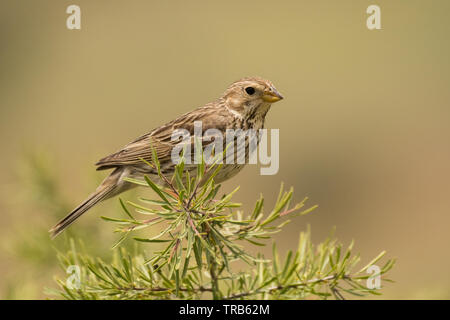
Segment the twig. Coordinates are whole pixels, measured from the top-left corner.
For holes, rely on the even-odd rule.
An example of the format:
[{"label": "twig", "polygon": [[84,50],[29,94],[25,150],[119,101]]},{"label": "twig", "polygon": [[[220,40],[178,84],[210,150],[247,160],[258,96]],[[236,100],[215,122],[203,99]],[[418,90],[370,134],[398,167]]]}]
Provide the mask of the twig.
[{"label": "twig", "polygon": [[[321,283],[333,280],[335,280],[339,277],[336,275],[332,275],[321,279],[313,279],[302,283],[298,283],[289,285],[280,285],[269,288],[265,290],[261,290],[259,289],[232,295],[224,298],[226,300],[230,300],[257,294],[268,293],[270,294],[276,291],[286,289],[296,288],[304,286],[308,286],[308,285]],[[341,278],[346,279],[349,277],[345,275]]]}]

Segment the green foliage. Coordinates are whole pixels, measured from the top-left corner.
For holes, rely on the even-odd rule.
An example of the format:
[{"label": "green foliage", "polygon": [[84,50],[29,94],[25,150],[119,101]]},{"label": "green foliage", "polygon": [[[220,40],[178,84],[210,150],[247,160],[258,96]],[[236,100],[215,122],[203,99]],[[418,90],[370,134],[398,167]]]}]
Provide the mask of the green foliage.
[{"label": "green foliage", "polygon": [[[282,185],[274,208],[265,215],[263,196],[257,201],[252,212],[246,215],[239,210],[240,204],[232,202],[232,197],[238,188],[226,195],[218,197],[220,187],[213,179],[222,166],[215,164],[208,166],[203,162],[197,166],[195,176],[181,161],[172,177],[167,177],[161,173],[155,152],[154,163],[146,163],[158,171],[161,181],[165,181],[165,187],[157,185],[145,176],[143,180],[127,179],[132,183],[149,188],[155,192],[157,199],[139,198],[139,203],[120,200],[125,217],[120,219],[107,217],[102,218],[117,225],[116,232],[121,235],[114,247],[114,258],[110,264],[100,259],[94,259],[76,249],[74,244],[68,254],[60,254],[61,265],[65,270],[74,264],[80,268],[80,286],[74,287],[60,280],[58,294],[67,299],[200,299],[204,298],[225,299],[284,299],[329,298],[344,299],[343,294],[356,295],[379,294],[379,290],[366,288],[365,282],[370,275],[364,272],[384,256],[384,251],[359,271],[353,271],[361,259],[352,253],[353,243],[346,249],[332,237],[317,245],[313,245],[309,229],[301,233],[296,251],[289,251],[284,259],[280,259],[275,243],[273,243],[272,258],[268,259],[261,254],[252,255],[246,250],[247,246],[263,246],[290,221],[286,217],[300,216],[312,211],[316,206],[306,207],[306,199],[291,206],[293,190],[285,191]],[[123,241],[130,237],[143,246],[159,249],[149,256],[138,246],[132,253],[121,245]],[[389,259],[381,269],[382,276],[395,264]],[[161,226],[161,231],[155,234],[155,225]],[[237,271],[239,263],[245,266]]]}]

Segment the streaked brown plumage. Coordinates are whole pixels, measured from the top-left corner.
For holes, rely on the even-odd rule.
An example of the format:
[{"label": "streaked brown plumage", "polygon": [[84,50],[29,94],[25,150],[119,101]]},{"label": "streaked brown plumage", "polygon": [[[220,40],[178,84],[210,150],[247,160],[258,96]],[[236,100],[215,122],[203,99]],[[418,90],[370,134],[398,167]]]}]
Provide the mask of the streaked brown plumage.
[{"label": "streaked brown plumage", "polygon": [[[96,164],[98,170],[114,169],[111,173],[90,196],[49,231],[53,238],[59,234],[79,217],[97,203],[132,188],[134,185],[123,180],[126,177],[139,178],[146,174],[157,183],[161,183],[156,173],[140,159],[152,162],[152,154],[150,143],[157,153],[163,173],[170,177],[175,166],[171,158],[171,150],[179,141],[171,141],[172,133],[177,129],[187,129],[193,136],[194,128],[194,121],[201,121],[203,131],[214,128],[223,132],[227,129],[257,130],[263,128],[265,117],[272,103],[283,99],[270,81],[261,78],[253,77],[239,80],[230,85],[221,97],[215,101],[198,108],[138,138],[119,151],[99,160]],[[238,173],[242,168],[243,164],[225,164],[215,179],[218,182],[226,180]]]}]

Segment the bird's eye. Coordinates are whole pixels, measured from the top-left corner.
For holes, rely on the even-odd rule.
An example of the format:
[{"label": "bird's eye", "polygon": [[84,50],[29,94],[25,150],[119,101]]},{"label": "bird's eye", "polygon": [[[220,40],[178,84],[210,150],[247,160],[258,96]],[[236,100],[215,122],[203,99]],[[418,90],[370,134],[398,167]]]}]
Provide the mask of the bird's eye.
[{"label": "bird's eye", "polygon": [[253,95],[255,93],[255,89],[252,87],[249,87],[245,88],[246,93],[249,95]]}]

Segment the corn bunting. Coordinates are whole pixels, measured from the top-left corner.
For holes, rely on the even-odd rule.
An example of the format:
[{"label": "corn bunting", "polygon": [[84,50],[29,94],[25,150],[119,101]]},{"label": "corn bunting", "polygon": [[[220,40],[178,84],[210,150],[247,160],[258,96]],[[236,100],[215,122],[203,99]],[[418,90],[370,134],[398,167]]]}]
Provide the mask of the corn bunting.
[{"label": "corn bunting", "polygon": [[[178,141],[173,141],[172,135],[175,130],[184,129],[193,135],[194,129],[194,122],[201,121],[203,131],[213,128],[223,132],[229,129],[258,130],[263,128],[265,117],[272,103],[279,101],[283,98],[270,81],[255,77],[248,77],[232,83],[218,99],[181,116],[174,120],[140,137],[128,144],[122,149],[96,162],[97,170],[114,169],[111,173],[90,196],[59,222],[50,230],[51,236],[55,237],[59,234],[85,212],[101,201],[110,198],[135,186],[135,184],[125,181],[124,178],[138,178],[147,175],[156,183],[161,183],[156,171],[141,160],[152,162],[152,154],[151,145],[156,152],[160,163],[162,173],[170,175],[174,170],[175,164],[171,156],[173,148]],[[243,164],[225,164],[215,178],[216,183],[229,179],[242,169]]]}]

